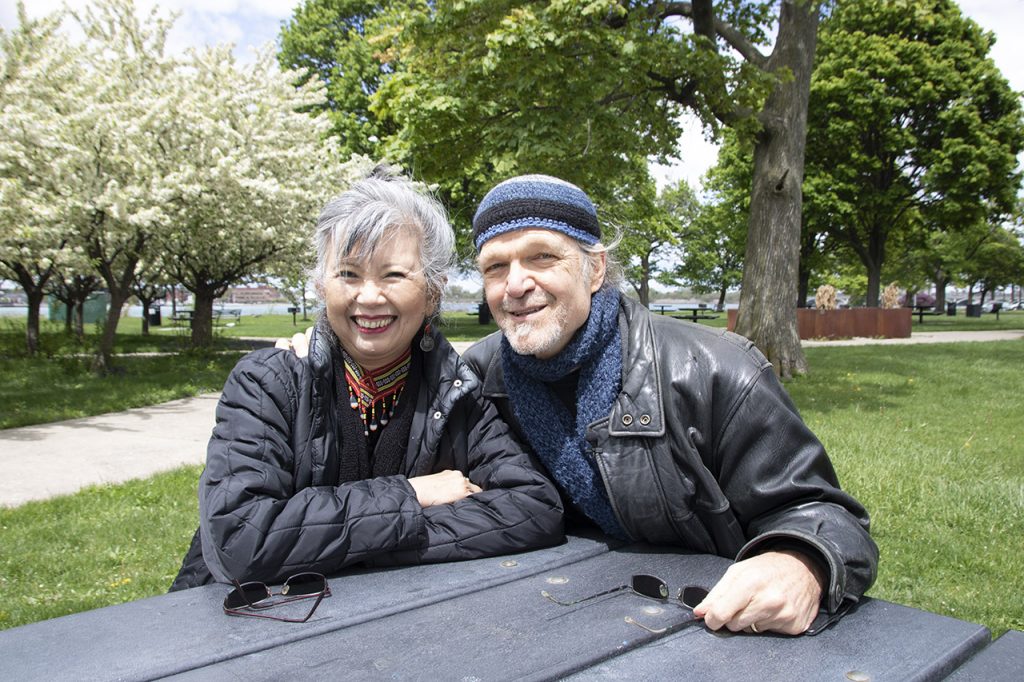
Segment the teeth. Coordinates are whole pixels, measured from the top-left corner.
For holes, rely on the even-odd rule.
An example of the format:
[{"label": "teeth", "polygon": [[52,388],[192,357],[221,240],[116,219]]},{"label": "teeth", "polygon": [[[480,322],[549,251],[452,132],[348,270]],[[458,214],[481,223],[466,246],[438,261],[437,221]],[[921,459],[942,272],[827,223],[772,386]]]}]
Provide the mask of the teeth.
[{"label": "teeth", "polygon": [[390,324],[394,321],[394,317],[381,318],[370,320],[356,317],[355,321],[358,326],[368,329],[376,329],[384,327]]}]

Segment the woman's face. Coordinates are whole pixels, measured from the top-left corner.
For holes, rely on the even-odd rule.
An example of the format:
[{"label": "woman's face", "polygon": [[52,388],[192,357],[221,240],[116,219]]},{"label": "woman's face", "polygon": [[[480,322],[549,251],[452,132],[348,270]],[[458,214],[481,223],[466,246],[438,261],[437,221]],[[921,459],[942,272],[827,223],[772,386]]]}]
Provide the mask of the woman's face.
[{"label": "woman's face", "polygon": [[418,236],[407,230],[401,230],[390,240],[379,245],[369,260],[341,257],[333,271],[329,271],[324,282],[324,294],[328,321],[346,351],[363,369],[374,370],[392,363],[408,350],[414,337],[424,322],[429,304],[420,259],[420,242]]}]

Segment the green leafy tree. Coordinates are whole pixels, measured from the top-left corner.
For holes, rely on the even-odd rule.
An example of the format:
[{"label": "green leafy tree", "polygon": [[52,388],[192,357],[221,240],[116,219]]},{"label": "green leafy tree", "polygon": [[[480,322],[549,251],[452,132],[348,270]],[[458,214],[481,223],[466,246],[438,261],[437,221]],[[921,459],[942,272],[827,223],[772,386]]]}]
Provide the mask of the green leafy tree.
[{"label": "green leafy tree", "polygon": [[[1021,178],[1016,159],[1024,144],[1020,101],[988,56],[994,37],[963,16],[953,2],[854,0],[838,4],[823,26],[811,91],[806,185],[812,229],[827,233],[855,253],[866,271],[866,305],[877,306],[884,271],[894,239],[913,245],[907,235],[922,225],[944,232],[970,231],[980,224],[998,224],[1012,209]],[[936,263],[932,267],[940,281],[950,271],[948,264]]]},{"label": "green leafy tree", "polygon": [[680,224],[681,260],[674,273],[675,280],[685,282],[697,293],[717,292],[719,299],[716,308],[723,311],[727,291],[741,285],[749,216],[752,161],[750,144],[730,131],[726,131],[719,152],[717,164],[707,174],[704,184],[704,198],[702,203],[696,204],[694,213],[688,221]]},{"label": "green leafy tree", "polygon": [[981,291],[980,303],[984,304],[986,297],[998,288],[1024,280],[1024,247],[1018,234],[1008,228],[998,228],[989,239],[978,248],[977,253],[967,264],[961,276],[974,287],[979,287]]},{"label": "green leafy tree", "polygon": [[621,237],[617,250],[617,258],[622,263],[624,278],[635,291],[641,304],[648,307],[650,303],[650,285],[652,280],[664,281],[665,267],[659,257],[665,258],[671,256],[671,248],[677,241],[681,222],[688,224],[695,210],[696,199],[691,189],[682,181],[659,194],[653,181],[643,172],[635,174],[635,181],[618,192],[613,203],[599,206],[603,222],[618,232]]},{"label": "green leafy tree", "polygon": [[316,112],[327,112],[344,158],[357,154],[376,156],[377,142],[393,132],[393,126],[385,119],[379,118],[370,111],[371,98],[385,78],[401,67],[395,59],[380,54],[367,35],[368,24],[388,5],[377,0],[305,0],[281,30],[279,60],[284,69],[305,69],[305,74],[298,82],[305,84],[311,79],[317,79],[326,84],[326,96],[323,102],[309,107]]},{"label": "green leafy tree", "polygon": [[676,155],[680,113],[688,107],[715,130],[722,124],[754,134],[754,165],[750,217],[738,330],[754,340],[784,376],[806,369],[792,303],[795,297],[807,96],[821,2],[784,0],[780,3],[700,0],[682,3],[646,2],[624,3],[613,0],[553,0],[544,2],[477,0],[443,0],[400,7],[378,18],[372,39],[401,61],[402,68],[383,82],[373,98],[372,112],[397,126],[384,145],[387,153],[444,189],[464,227],[479,196],[496,180],[521,172],[544,172],[563,177],[584,187],[602,203],[610,203],[635,158],[664,158]]}]

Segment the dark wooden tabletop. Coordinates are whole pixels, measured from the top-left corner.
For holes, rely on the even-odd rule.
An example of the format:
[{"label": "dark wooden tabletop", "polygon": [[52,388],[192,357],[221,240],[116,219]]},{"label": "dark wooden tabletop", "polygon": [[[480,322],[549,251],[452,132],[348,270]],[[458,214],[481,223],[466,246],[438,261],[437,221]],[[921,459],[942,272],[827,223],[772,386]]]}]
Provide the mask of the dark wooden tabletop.
[{"label": "dark wooden tabletop", "polygon": [[542,596],[544,590],[567,602],[623,584],[635,573],[657,574],[675,591],[684,585],[712,586],[730,564],[726,559],[640,545],[621,545],[595,537],[574,536],[564,545],[528,553],[457,563],[350,572],[330,578],[331,592],[308,623],[298,624],[226,616],[220,606],[229,586],[213,585],[46,621],[0,632],[3,678],[14,680],[138,680],[171,677],[200,680],[363,679],[416,680],[680,679],[719,680],[928,680],[944,678],[990,643],[989,631],[982,626],[870,598],[840,622],[814,637],[712,633],[683,606],[622,591],[572,606],[562,606]]}]

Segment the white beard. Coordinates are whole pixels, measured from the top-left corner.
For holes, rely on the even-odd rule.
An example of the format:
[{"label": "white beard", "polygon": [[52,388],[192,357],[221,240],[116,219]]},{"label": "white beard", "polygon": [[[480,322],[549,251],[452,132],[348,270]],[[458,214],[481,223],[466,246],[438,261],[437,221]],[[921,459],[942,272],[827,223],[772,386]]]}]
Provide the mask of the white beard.
[{"label": "white beard", "polygon": [[561,307],[554,309],[547,309],[548,318],[543,321],[533,321],[517,322],[509,315],[504,316],[499,325],[510,345],[515,352],[521,355],[542,355],[547,354],[561,341],[567,321],[566,311]]}]

